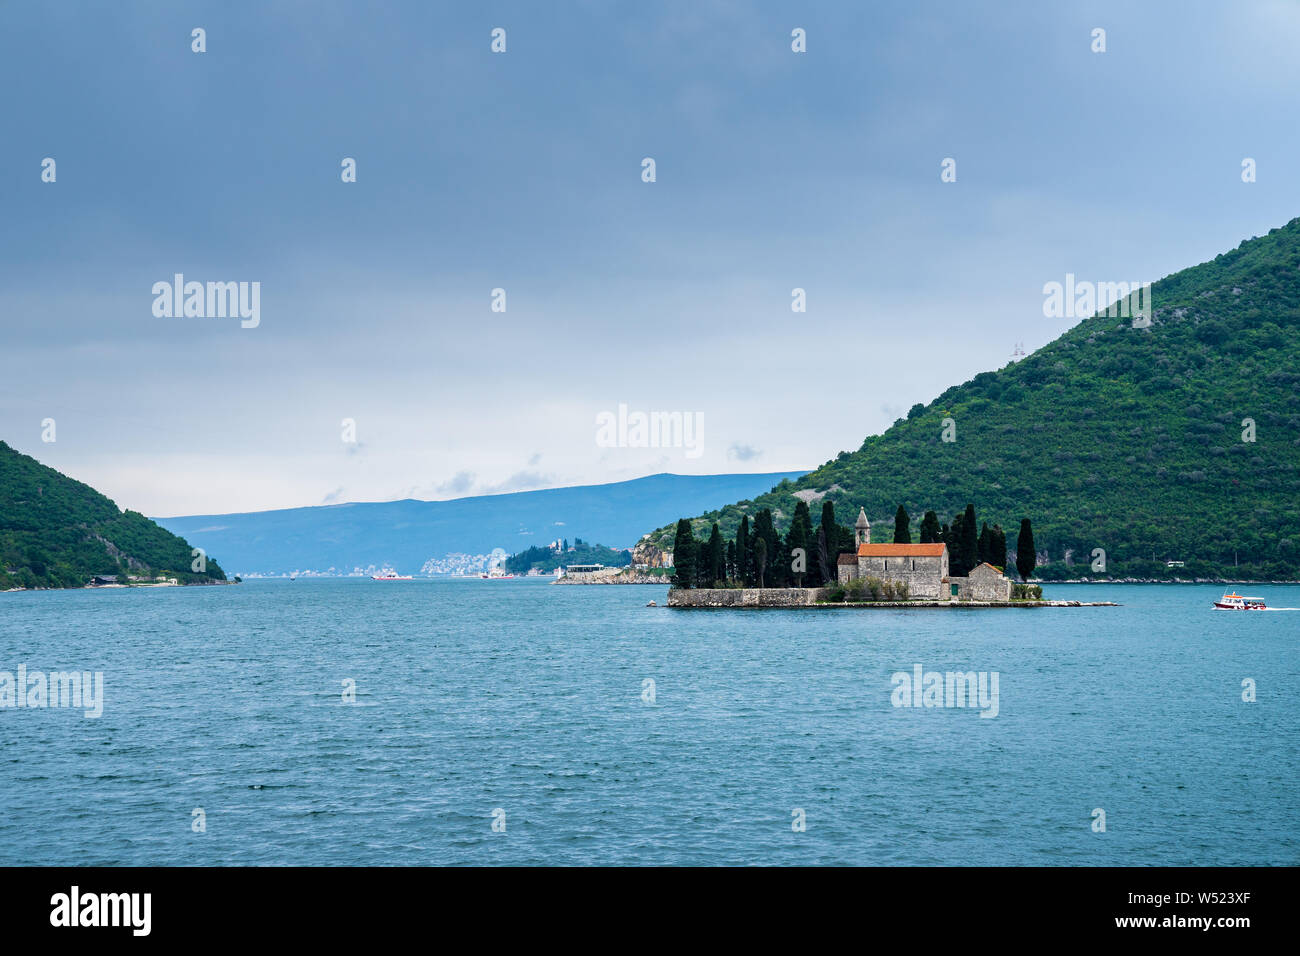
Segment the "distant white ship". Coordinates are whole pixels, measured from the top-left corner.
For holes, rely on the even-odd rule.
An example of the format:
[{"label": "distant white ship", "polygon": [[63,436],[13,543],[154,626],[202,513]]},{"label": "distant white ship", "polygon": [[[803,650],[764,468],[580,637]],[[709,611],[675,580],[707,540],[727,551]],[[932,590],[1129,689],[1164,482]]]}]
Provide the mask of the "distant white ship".
[{"label": "distant white ship", "polygon": [[395,571],[389,570],[377,575],[371,575],[372,580],[379,581],[406,580],[411,580],[414,578],[409,575],[404,576],[398,575]]}]

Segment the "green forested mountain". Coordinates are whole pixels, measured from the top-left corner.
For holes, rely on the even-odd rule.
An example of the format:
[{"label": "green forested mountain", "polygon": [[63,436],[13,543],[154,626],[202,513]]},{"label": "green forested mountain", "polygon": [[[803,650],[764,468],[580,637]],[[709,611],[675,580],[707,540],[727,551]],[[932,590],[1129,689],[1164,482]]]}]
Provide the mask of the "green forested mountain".
[{"label": "green forested mountain", "polygon": [[[1212,574],[1295,579],[1300,555],[1300,218],[1286,226],[1153,284],[1151,327],[1135,328],[1132,319],[1096,314],[1023,360],[951,388],[927,405],[918,405],[890,428],[794,482],[786,481],[762,496],[693,519],[693,534],[706,537],[712,520],[730,537],[744,514],[771,507],[779,528],[787,527],[800,491],[818,513],[821,495],[835,502],[837,521],[849,524],[864,505],[876,540],[892,540],[893,516],[901,503],[915,520],[930,508],[944,521],[973,501],[982,520],[1015,530],[1023,516],[1031,517],[1043,576],[1090,573],[1094,549],[1104,549],[1107,575],[1160,576]],[[673,524],[654,532],[655,543],[672,548]],[[955,425],[955,441],[942,441],[947,418]],[[1186,567],[1170,572],[1166,561],[1184,561]]]},{"label": "green forested mountain", "polygon": [[96,574],[147,576],[164,573],[187,584],[226,579],[223,571],[208,557],[205,574],[192,572],[191,545],[137,512],[119,510],[113,501],[84,484],[67,477],[0,442],[0,590],[16,587],[80,587]]}]

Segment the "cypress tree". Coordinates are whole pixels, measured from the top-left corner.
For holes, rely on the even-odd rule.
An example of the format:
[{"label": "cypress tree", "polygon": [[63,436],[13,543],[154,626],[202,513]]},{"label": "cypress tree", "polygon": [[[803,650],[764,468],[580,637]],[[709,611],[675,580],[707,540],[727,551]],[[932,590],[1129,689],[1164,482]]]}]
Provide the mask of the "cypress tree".
[{"label": "cypress tree", "polygon": [[910,517],[901,503],[898,507],[895,518],[893,542],[897,544],[911,544],[910,527]]},{"label": "cypress tree", "polygon": [[829,573],[828,582],[836,581],[838,556],[843,553],[856,553],[856,534],[854,528],[837,524],[835,520],[833,503],[825,500],[822,511],[822,526],[826,533],[826,545],[829,559]]},{"label": "cypress tree", "polygon": [[829,555],[829,546],[826,539],[826,528],[819,526],[816,535],[817,567],[819,572],[817,586],[828,584],[835,582],[837,573],[836,567],[832,565]]},{"label": "cypress tree", "polygon": [[736,546],[736,578],[744,585],[750,585],[750,573],[752,558],[748,515],[744,515],[737,533]]},{"label": "cypress tree", "polygon": [[736,545],[734,540],[727,543],[725,578],[728,582],[736,579]]},{"label": "cypress tree", "polygon": [[709,571],[708,580],[710,588],[725,578],[725,558],[723,541],[718,524],[714,522],[708,544],[709,560]]},{"label": "cypress tree", "polygon": [[697,548],[693,536],[690,521],[684,518],[679,520],[676,531],[673,553],[674,557],[674,581],[679,588],[691,588],[695,582]]},{"label": "cypress tree", "polygon": [[837,553],[839,543],[838,526],[835,520],[833,501],[825,500],[822,507],[821,518],[821,528],[825,529],[826,544],[829,552]]},{"label": "cypress tree", "polygon": [[[793,518],[786,539],[786,550],[792,558],[791,573],[796,587],[801,587],[808,568],[813,562],[808,552],[810,543],[811,518],[806,502],[800,500],[796,506]],[[799,560],[797,552],[803,550],[802,563],[805,570],[801,571],[794,570],[793,562]]]},{"label": "cypress tree", "polygon": [[978,563],[993,563],[991,559],[993,550],[992,535],[991,530],[986,522],[984,522],[981,529],[977,544],[978,554]]},{"label": "cypress tree", "polygon": [[967,574],[977,566],[979,558],[978,543],[979,529],[973,504],[968,503],[962,519],[961,537],[959,545],[965,570],[961,574]]},{"label": "cypress tree", "polygon": [[770,561],[771,569],[771,586],[789,587],[793,581],[792,572],[792,561],[789,548],[785,539],[778,534],[776,539],[777,543],[776,556]]},{"label": "cypress tree", "polygon": [[765,538],[761,536],[757,536],[754,548],[754,560],[758,583],[758,587],[761,588],[765,586],[764,579],[767,563],[767,542]]},{"label": "cypress tree", "polygon": [[836,554],[849,553],[856,554],[857,549],[855,529],[841,524],[838,528],[840,536],[840,546]]},{"label": "cypress tree", "polygon": [[712,588],[712,582],[710,577],[711,565],[710,540],[702,538],[696,541],[695,545],[696,549],[695,586],[699,588]]},{"label": "cypress tree", "polygon": [[1006,534],[996,522],[991,531],[992,539],[992,555],[989,560],[992,564],[1000,569],[1005,569],[1007,553]]},{"label": "cypress tree", "polygon": [[765,543],[764,552],[766,567],[770,569],[771,586],[777,587],[782,585],[784,581],[781,565],[781,545],[779,535],[775,528],[773,516],[770,509],[764,508],[757,514],[754,526],[755,548],[759,539]]},{"label": "cypress tree", "polygon": [[1027,581],[1028,577],[1032,574],[1036,566],[1036,552],[1031,524],[1029,518],[1023,518],[1021,524],[1016,547],[1016,568],[1023,581]]},{"label": "cypress tree", "polygon": [[960,545],[963,515],[959,513],[953,517],[950,524],[944,526],[944,542],[948,547],[950,572],[951,576],[964,576],[966,572],[963,568]]},{"label": "cypress tree", "polygon": [[942,541],[942,530],[936,513],[932,510],[927,510],[923,518],[920,529],[920,543],[938,543]]}]

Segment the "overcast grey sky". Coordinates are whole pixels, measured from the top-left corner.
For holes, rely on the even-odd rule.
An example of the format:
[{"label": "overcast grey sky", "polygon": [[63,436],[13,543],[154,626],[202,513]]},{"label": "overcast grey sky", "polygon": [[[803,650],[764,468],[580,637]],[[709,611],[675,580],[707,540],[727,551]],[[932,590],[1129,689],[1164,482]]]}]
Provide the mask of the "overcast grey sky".
[{"label": "overcast grey sky", "polygon": [[[951,386],[1052,339],[1074,321],[1044,318],[1042,285],[1071,273],[1095,281],[1150,280],[1207,259],[1300,214],[1300,4],[1284,0],[1223,2],[759,3],[689,1],[657,3],[0,4],[0,254],[0,439],[150,515],[208,513],[411,496],[431,498],[628,478],[654,472],[773,471],[816,466]],[[155,317],[152,285],[178,272],[188,280],[261,282],[261,320]],[[625,403],[631,410],[688,412],[702,416],[702,450],[600,447],[595,418]],[[357,182],[340,181],[343,158],[357,160]],[[790,311],[794,287],[806,289],[807,313]],[[944,158],[956,159],[957,182],[940,182]],[[206,53],[191,52],[193,28],[206,30]],[[1106,53],[1092,52],[1092,29],[1106,29]],[[806,53],[791,51],[792,29],[806,30]],[[491,312],[492,289],[506,290],[506,312]],[[1242,183],[1241,162],[1256,160],[1257,182]],[[495,27],[506,29],[506,52],[490,50]],[[656,160],[656,182],[642,181],[642,158]],[[342,419],[355,419],[357,442],[342,441]],[[41,181],[44,158],[56,160],[56,182]],[[43,419],[56,420],[56,442],[42,442]]]}]

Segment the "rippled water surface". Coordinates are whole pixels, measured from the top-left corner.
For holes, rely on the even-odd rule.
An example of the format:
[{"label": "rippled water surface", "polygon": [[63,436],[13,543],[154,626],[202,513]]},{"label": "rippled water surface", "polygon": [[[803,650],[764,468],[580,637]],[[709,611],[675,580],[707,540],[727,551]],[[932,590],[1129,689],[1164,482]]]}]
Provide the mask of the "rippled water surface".
[{"label": "rippled water surface", "polygon": [[[650,586],[561,587],[537,580],[385,582],[301,579],[225,587],[0,594],[0,669],[103,671],[106,701],[99,720],[70,709],[0,709],[0,864],[1300,864],[1299,758],[1300,612],[1214,612],[1214,586],[1049,586],[1048,597],[1123,601],[1121,608],[963,611],[678,611],[643,606],[667,592]],[[1000,713],[990,720],[967,708],[894,708],[892,673],[924,669],[998,672]],[[1300,587],[1252,587],[1272,605],[1300,607]],[[1096,807],[1106,811],[1106,833],[1091,830]],[[1241,700],[1246,677],[1256,683],[1258,702]],[[194,809],[204,810],[207,832],[192,832]],[[791,829],[796,807],[806,815],[806,832]],[[356,703],[344,702],[344,680],[355,681]],[[495,809],[504,810],[505,832],[492,831]],[[654,680],[654,704],[642,700],[646,680]]]}]

